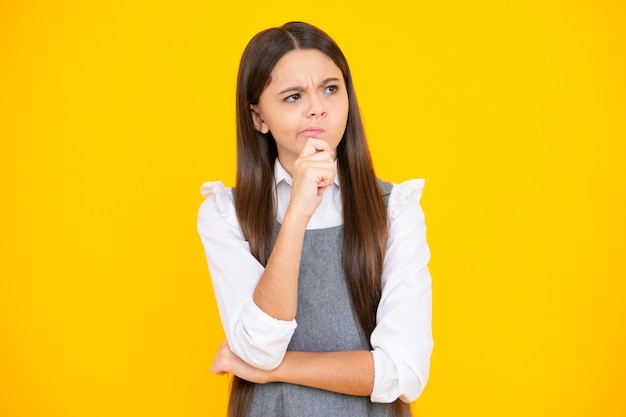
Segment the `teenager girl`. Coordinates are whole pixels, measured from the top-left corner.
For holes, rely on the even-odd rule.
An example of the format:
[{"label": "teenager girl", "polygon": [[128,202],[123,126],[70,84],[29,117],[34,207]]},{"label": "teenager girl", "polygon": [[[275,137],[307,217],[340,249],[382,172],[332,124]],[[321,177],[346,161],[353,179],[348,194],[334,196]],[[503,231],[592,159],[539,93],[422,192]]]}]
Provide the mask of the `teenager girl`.
[{"label": "teenager girl", "polygon": [[230,417],[283,416],[410,416],[408,404],[420,395],[427,380],[433,343],[431,332],[431,281],[427,265],[429,258],[423,213],[419,204],[424,181],[414,180],[395,185],[378,180],[374,173],[349,68],[343,53],[331,38],[315,26],[294,22],[258,33],[248,44],[241,59],[237,84],[237,185],[231,190],[218,181],[204,184],[201,192],[206,198],[200,209],[198,227],[204,245],[226,339],[217,352],[211,371],[217,374],[234,374],[228,413]]}]

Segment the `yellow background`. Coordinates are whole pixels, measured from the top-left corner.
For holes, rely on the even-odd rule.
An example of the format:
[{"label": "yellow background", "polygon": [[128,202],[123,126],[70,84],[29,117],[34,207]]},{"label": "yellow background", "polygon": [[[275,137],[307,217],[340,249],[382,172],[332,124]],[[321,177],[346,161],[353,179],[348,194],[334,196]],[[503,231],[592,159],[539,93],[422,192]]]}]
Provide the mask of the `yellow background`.
[{"label": "yellow background", "polygon": [[223,338],[205,260],[195,226],[201,182],[218,179],[234,184],[234,89],[238,59],[248,39],[259,30],[291,20],[305,20],[320,26],[339,42],[351,64],[378,175],[395,183],[411,177],[426,177],[424,200],[432,258],[435,348],[429,385],[414,407],[418,416],[626,416],[626,267],[625,262],[626,8],[621,1],[387,1],[375,6],[359,1],[327,3],[260,1],[0,1],[0,416],[215,416],[224,414],[228,379],[209,374],[213,353]]}]

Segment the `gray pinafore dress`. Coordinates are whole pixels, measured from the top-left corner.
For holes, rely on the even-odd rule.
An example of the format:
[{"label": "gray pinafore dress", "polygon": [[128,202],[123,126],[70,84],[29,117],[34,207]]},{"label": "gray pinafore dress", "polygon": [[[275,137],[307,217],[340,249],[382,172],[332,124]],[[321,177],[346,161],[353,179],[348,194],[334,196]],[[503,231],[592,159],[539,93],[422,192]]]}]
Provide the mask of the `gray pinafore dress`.
[{"label": "gray pinafore dress", "polygon": [[[344,276],[341,261],[343,226],[321,229],[307,230],[305,234],[299,275],[298,294],[297,328],[287,350],[313,352],[359,350],[370,350],[369,344],[362,332],[353,313],[347,286]],[[283,383],[256,384],[247,412],[247,417],[384,417],[391,416],[390,404],[372,403],[368,397],[350,396],[303,386]],[[393,185],[388,183],[379,182],[386,202]],[[280,227],[278,224],[275,231],[275,237]]]}]

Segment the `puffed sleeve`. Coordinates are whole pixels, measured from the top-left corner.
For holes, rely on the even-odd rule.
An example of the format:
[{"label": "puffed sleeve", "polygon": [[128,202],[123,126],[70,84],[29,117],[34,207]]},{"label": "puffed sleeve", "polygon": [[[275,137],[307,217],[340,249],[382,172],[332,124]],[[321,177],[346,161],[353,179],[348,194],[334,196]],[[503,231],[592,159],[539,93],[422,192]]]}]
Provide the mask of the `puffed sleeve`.
[{"label": "puffed sleeve", "polygon": [[255,304],[252,297],[255,288],[265,269],[252,255],[238,223],[231,192],[220,182],[212,182],[203,184],[201,192],[205,199],[199,210],[197,227],[204,247],[222,323],[230,348],[238,356],[251,365],[260,369],[269,370],[275,368],[281,363],[296,326],[295,320],[287,321],[278,320],[268,315]]},{"label": "puffed sleeve", "polygon": [[388,202],[389,223],[389,235],[382,279],[382,296],[377,312],[377,325],[371,336],[375,370],[375,379],[371,398],[372,402],[391,402],[399,398],[406,402],[412,402],[420,395],[428,379],[433,342],[431,321],[432,305],[431,279],[428,268],[430,254],[426,239],[426,230],[423,211],[419,203],[423,189],[424,181],[420,179],[405,182],[393,188]]}]

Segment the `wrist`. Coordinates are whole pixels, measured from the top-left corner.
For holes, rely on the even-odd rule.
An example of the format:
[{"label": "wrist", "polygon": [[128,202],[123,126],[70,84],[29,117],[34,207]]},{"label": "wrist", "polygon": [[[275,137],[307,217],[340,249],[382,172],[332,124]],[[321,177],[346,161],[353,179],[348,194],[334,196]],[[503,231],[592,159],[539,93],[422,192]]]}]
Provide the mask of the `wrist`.
[{"label": "wrist", "polygon": [[264,374],[265,383],[282,382],[291,382],[288,376],[289,372],[289,359],[290,353],[288,350],[285,354],[281,362],[277,367],[266,372],[265,376]]},{"label": "wrist", "polygon": [[284,382],[279,379],[278,372],[277,373],[278,368],[280,368],[281,364],[276,368],[265,372],[263,376],[263,384],[278,382]]},{"label": "wrist", "polygon": [[308,223],[312,215],[310,214],[306,214],[300,213],[290,207],[289,206],[283,219],[282,226],[288,225],[305,230]]}]

